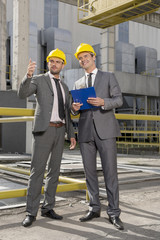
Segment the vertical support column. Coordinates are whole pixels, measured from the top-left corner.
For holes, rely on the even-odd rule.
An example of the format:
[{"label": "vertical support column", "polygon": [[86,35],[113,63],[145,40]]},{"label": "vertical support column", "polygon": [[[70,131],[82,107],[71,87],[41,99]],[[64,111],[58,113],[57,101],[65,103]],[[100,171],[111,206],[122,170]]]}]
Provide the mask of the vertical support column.
[{"label": "vertical support column", "polygon": [[114,72],[115,70],[115,28],[114,26],[109,28],[102,30],[101,36],[102,34],[101,47],[101,69],[104,71],[109,71]]},{"label": "vertical support column", "polygon": [[6,14],[6,0],[0,0],[0,90],[6,90],[6,45],[7,31]]},{"label": "vertical support column", "polygon": [[[146,116],[148,112],[148,106],[147,102],[148,102],[147,96],[144,97],[145,105],[144,103],[145,107],[145,110],[144,108],[145,114]],[[145,131],[147,131],[148,125],[147,119],[145,122]],[[145,135],[147,139],[147,134],[145,134]]]},{"label": "vertical support column", "polygon": [[[133,97],[133,114],[136,114],[136,97],[137,96]],[[136,131],[136,120],[133,120],[134,131]],[[134,134],[134,138],[136,136],[135,132]]]},{"label": "vertical support column", "polygon": [[13,0],[13,66],[12,85],[12,89],[16,91],[22,79],[26,72],[26,69],[28,65],[29,59],[28,54],[29,56],[29,1],[27,0]]},{"label": "vertical support column", "polygon": [[[157,115],[158,115],[158,111],[157,106],[158,104],[157,99],[154,99],[154,113],[152,114]],[[155,121],[154,124],[155,129],[157,129],[157,121]]]}]

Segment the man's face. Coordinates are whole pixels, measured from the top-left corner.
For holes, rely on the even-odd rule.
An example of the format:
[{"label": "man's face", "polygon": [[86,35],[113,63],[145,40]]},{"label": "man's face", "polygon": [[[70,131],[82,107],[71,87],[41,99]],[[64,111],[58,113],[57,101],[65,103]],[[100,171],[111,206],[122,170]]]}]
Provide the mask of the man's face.
[{"label": "man's face", "polygon": [[94,68],[95,68],[95,55],[92,56],[90,52],[83,52],[78,54],[79,63],[83,69],[84,68],[86,70],[88,70]]},{"label": "man's face", "polygon": [[51,73],[51,74],[55,75],[60,73],[60,71],[64,68],[64,64],[62,59],[54,57],[52,57],[51,59],[50,57],[48,64],[48,68]]}]

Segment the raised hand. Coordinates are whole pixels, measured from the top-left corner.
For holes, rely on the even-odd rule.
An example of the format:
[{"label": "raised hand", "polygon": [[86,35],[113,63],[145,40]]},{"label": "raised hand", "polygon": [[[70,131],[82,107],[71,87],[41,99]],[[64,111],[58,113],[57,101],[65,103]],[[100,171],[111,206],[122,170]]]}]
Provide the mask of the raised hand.
[{"label": "raised hand", "polygon": [[35,70],[36,66],[36,62],[32,62],[31,58],[30,57],[29,64],[27,70],[27,77],[30,77],[31,78]]}]

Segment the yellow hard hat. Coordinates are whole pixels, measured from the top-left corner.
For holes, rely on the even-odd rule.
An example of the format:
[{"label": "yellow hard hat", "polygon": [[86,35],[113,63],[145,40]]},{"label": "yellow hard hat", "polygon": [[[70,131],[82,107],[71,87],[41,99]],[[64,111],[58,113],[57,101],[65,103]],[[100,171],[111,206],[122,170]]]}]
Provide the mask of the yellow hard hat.
[{"label": "yellow hard hat", "polygon": [[76,53],[74,54],[77,59],[78,59],[78,54],[82,52],[90,52],[94,54],[96,57],[96,54],[92,46],[88,44],[84,43],[81,43],[77,48]]},{"label": "yellow hard hat", "polygon": [[49,59],[53,57],[56,57],[62,59],[64,61],[64,65],[66,65],[67,64],[66,59],[66,57],[63,51],[62,51],[57,48],[57,49],[51,51],[47,57],[46,59],[48,63],[49,61]]}]

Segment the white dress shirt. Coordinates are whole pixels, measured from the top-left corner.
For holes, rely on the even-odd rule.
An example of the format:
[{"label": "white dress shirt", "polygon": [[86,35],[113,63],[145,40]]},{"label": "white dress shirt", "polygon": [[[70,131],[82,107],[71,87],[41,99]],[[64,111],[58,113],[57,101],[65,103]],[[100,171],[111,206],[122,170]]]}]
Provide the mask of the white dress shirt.
[{"label": "white dress shirt", "polygon": [[[96,75],[98,71],[98,70],[96,67],[92,72],[92,78],[91,76],[92,82],[92,87],[94,84]],[[85,72],[86,85],[88,88],[88,81],[89,73]]]},{"label": "white dress shirt", "polygon": [[[54,79],[52,79],[57,77],[53,77],[55,76],[49,72],[49,75],[53,89],[54,97],[52,112],[50,122],[61,122],[65,123],[65,122],[64,118],[63,121],[60,119],[58,109],[58,101],[57,90]],[[63,87],[61,83],[61,80],[59,81],[62,93],[64,104],[65,106],[65,93]]]}]

